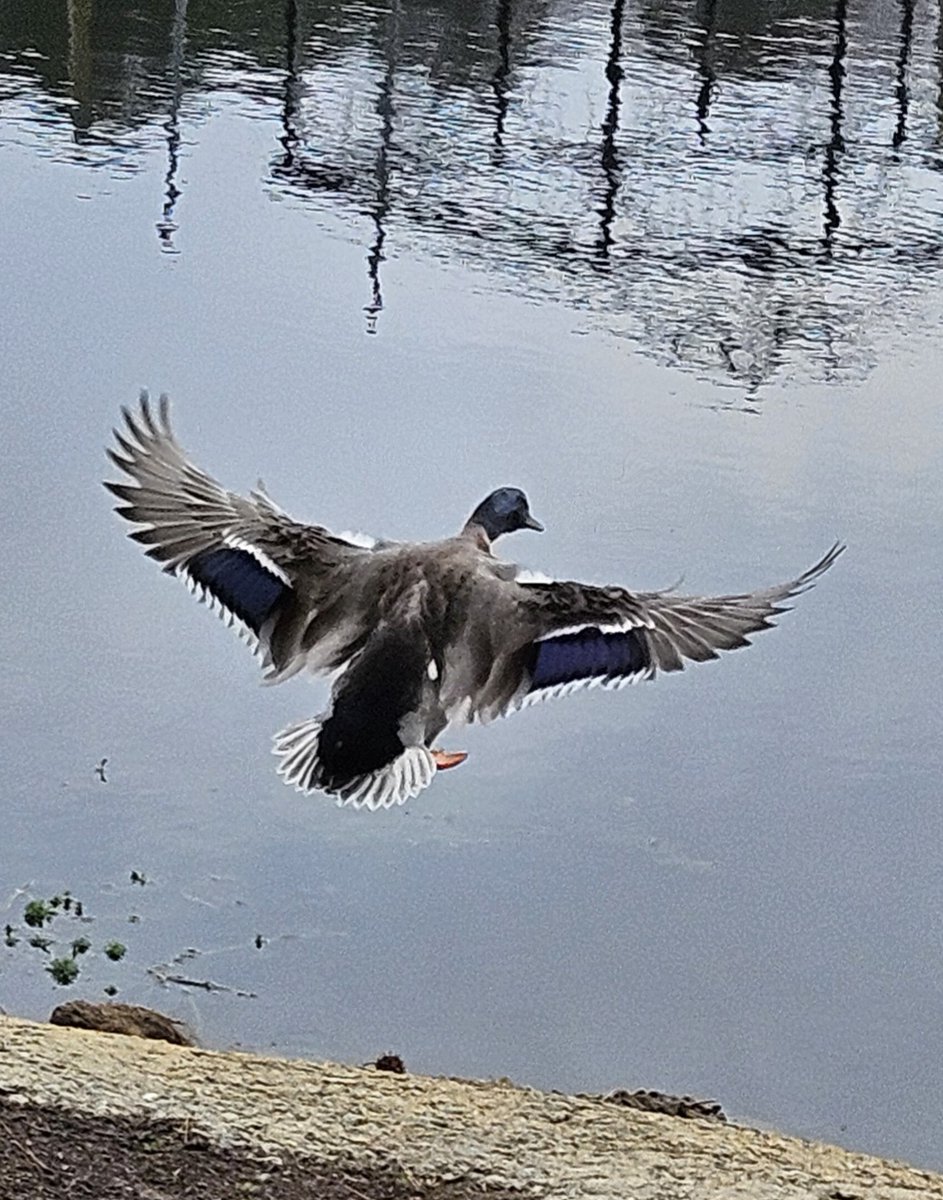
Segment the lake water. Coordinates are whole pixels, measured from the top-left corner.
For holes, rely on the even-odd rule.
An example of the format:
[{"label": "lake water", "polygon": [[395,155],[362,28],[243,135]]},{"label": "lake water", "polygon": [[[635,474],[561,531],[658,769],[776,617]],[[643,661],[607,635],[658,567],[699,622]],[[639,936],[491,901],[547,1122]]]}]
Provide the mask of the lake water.
[{"label": "lake water", "polygon": [[[941,811],[943,380],[943,19],[930,0],[571,2],[204,3],[9,0],[0,7],[0,364],[3,427],[1,906],[19,944],[0,948],[0,1005],[42,1019],[55,1002],[104,989],[189,1019],[205,1043],[359,1062],[395,1050],[411,1069],[586,1091],[645,1086],[720,1098],[731,1117],[943,1168],[943,817]],[[617,695],[588,693],[444,739],[471,758],[402,810],[359,814],[282,787],[268,749],[275,730],[322,707],[327,688],[304,680],[264,690],[245,647],[129,543],[101,485],[110,426],[143,385],[171,394],[179,437],[198,462],[237,490],[263,476],[272,495],[296,517],[406,539],[451,534],[492,486],[523,486],[547,532],[508,538],[502,552],[549,574],[649,588],[677,580],[693,592],[737,591],[793,577],[841,536],[850,548],[833,571],[750,650]],[[21,921],[24,901],[69,887],[92,921],[55,918],[54,936],[84,930],[95,946],[73,988],[56,987]],[[160,985],[157,967],[257,995]],[[129,948],[120,964],[99,953],[110,937]]]}]

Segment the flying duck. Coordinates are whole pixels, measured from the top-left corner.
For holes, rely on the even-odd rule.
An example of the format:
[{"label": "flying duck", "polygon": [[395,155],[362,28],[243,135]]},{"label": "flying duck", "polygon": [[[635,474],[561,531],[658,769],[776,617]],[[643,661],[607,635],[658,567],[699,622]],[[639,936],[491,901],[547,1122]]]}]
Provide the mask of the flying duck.
[{"label": "flying duck", "polygon": [[708,598],[536,579],[492,553],[497,538],[521,529],[542,530],[521,490],[504,486],[480,502],[457,535],[437,542],[412,544],[333,534],[323,527],[296,522],[271,500],[261,483],[245,497],[228,491],[190,462],[171,429],[167,396],[161,396],[156,413],[143,392],[137,412],[122,409],[127,431],[115,430],[109,457],[133,482],[104,485],[121,501],[115,510],[137,527],[128,535],[240,630],[258,654],[267,680],[277,683],[301,671],[336,674],[328,711],[279,731],[273,745],[283,780],[301,792],[324,791],[343,804],[376,809],[403,803],[429,785],[437,771],[457,764],[467,756],[432,748],[445,726],[490,721],[539,700],[598,685],[614,689],[745,645],[833,564],[845,548],[837,542],[812,568],[790,582],[749,593]]}]

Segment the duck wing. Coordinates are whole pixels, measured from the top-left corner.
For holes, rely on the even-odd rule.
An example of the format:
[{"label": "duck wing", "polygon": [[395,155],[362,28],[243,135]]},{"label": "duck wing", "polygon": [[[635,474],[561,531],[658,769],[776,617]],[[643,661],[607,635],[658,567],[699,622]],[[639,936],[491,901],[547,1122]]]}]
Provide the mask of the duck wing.
[{"label": "duck wing", "polygon": [[634,592],[618,587],[598,587],[575,582],[518,583],[536,636],[514,654],[508,670],[508,687],[516,677],[516,685],[504,709],[504,714],[541,700],[595,685],[615,689],[635,680],[652,678],[659,672],[681,671],[688,662],[700,662],[719,657],[719,652],[749,645],[752,635],[775,624],[775,618],[792,607],[786,602],[812,587],[816,580],[833,565],[845,547],[837,541],[815,565],[792,581],[752,592],[712,597],[686,596],[673,591]]},{"label": "duck wing", "polygon": [[137,527],[128,534],[169,573],[179,576],[198,596],[235,625],[257,652],[270,681],[283,679],[306,666],[313,670],[332,670],[349,658],[369,637],[368,612],[357,618],[357,606],[343,603],[376,543],[358,544],[319,526],[295,522],[268,497],[262,485],[245,497],[229,491],[190,461],[172,431],[167,396],[160,397],[156,412],[143,392],[136,412],[123,408],[125,430],[114,430],[115,446],[107,451],[111,460],[132,482],[104,484],[121,502],[115,511]]}]

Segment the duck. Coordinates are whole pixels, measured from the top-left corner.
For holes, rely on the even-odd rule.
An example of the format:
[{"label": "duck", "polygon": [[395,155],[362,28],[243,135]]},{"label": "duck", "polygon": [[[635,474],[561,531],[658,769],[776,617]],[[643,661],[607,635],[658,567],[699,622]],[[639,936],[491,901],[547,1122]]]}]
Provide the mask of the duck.
[{"label": "duck", "polygon": [[468,755],[439,749],[434,745],[446,728],[493,721],[544,699],[594,687],[617,689],[747,645],[834,564],[846,547],[837,541],[811,568],[788,582],[750,592],[708,597],[548,579],[495,556],[496,541],[521,530],[542,531],[522,489],[501,486],[478,503],[455,537],[415,544],[332,532],[320,525],[297,522],[271,499],[261,480],[246,496],[227,490],[192,462],[172,431],[168,398],[162,394],[155,408],[144,391],[135,411],[126,407],[107,454],[127,479],[104,484],[119,501],[115,511],[134,526],[129,535],[147,554],[235,627],[259,657],[265,682],[279,683],[301,672],[333,677],[329,707],[276,733],[273,746],[282,780],[302,793],[323,792],[342,805],[375,810],[404,804],[430,785],[438,772],[459,765]]}]

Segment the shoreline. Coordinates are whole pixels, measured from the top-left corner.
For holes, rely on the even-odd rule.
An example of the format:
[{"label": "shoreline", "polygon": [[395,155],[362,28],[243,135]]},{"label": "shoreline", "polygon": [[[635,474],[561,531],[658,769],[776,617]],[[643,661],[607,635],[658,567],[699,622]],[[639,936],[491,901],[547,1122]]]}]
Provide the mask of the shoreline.
[{"label": "shoreline", "polygon": [[[111,1199],[240,1196],[373,1200],[552,1197],[592,1200],[711,1200],[742,1195],[750,1200],[866,1200],[943,1200],[943,1176],[836,1147],[721,1122],[648,1113],[598,1099],[547,1093],[501,1081],[456,1080],[204,1049],[3,1017],[0,1029],[0,1200],[103,1197]],[[81,1190],[84,1169],[91,1189]],[[162,1182],[147,1182],[156,1169]]]}]

